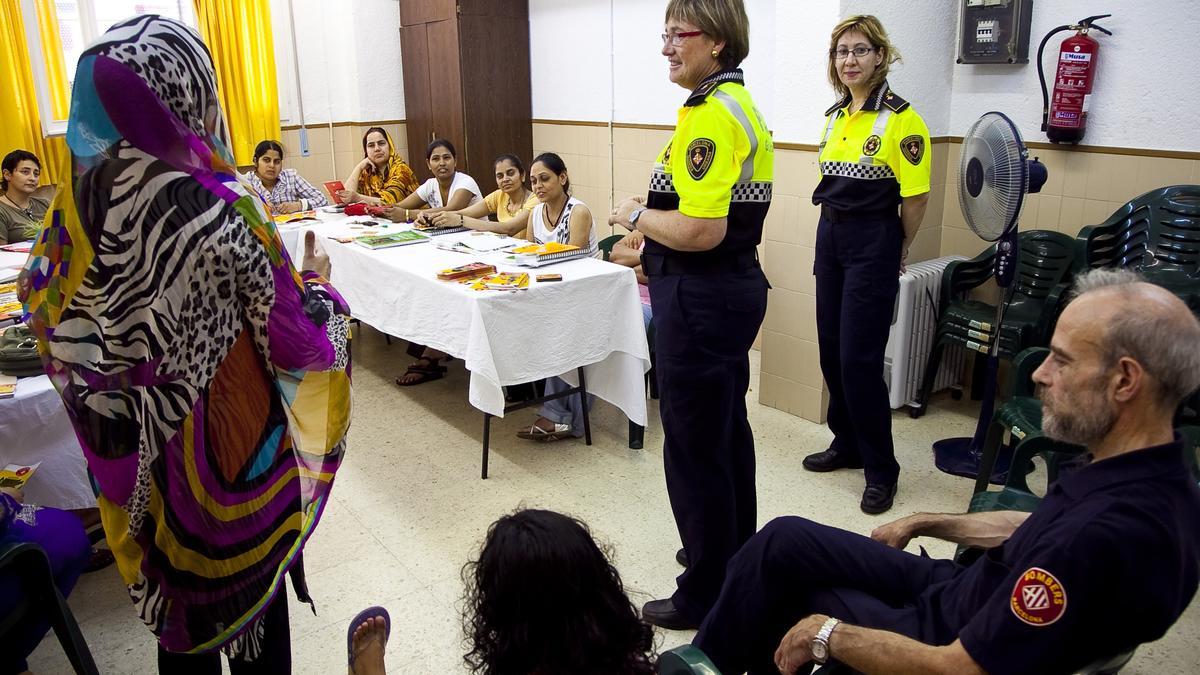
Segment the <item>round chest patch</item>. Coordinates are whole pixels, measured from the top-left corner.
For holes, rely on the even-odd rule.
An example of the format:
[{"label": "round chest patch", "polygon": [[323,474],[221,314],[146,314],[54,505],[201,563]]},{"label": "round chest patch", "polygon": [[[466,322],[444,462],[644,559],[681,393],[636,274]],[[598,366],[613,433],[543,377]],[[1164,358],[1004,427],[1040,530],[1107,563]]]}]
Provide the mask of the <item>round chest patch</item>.
[{"label": "round chest patch", "polygon": [[1052,624],[1064,615],[1067,602],[1066,590],[1056,577],[1044,569],[1033,567],[1021,575],[1014,587],[1010,600],[1010,605],[1013,612],[1020,620],[1030,625],[1040,627]]},{"label": "round chest patch", "polygon": [[881,140],[879,136],[873,134],[866,139],[863,145],[862,151],[864,155],[873,156],[880,150]]}]

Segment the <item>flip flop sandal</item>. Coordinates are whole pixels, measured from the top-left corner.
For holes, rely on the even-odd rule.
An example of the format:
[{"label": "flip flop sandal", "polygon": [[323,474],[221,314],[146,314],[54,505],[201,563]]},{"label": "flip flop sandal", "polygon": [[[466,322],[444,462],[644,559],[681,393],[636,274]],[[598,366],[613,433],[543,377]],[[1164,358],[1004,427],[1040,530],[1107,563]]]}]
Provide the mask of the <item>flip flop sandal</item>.
[{"label": "flip flop sandal", "polygon": [[425,357],[421,357],[415,362],[409,365],[406,369],[410,372],[437,372],[444,373],[448,371],[447,367],[439,365],[437,360]]},{"label": "flip flop sandal", "polygon": [[385,634],[384,641],[385,645],[390,636],[390,626],[391,628],[390,616],[385,608],[378,606],[372,606],[363,610],[354,617],[350,623],[347,633],[347,648],[348,668],[353,669],[356,656],[353,650],[353,635],[358,626],[375,617],[383,617],[385,624]]},{"label": "flip flop sandal", "polygon": [[[429,369],[417,367],[415,368],[410,366],[406,371],[405,375],[395,379],[395,383],[399,386],[403,387],[414,386],[440,379],[444,376],[446,369],[442,367],[434,367]],[[415,379],[407,381],[403,378],[410,375],[417,375]]]},{"label": "flip flop sandal", "polygon": [[86,573],[94,572],[105,568],[114,563],[115,558],[111,551],[107,549],[93,547],[88,561],[84,568],[83,572]]},{"label": "flip flop sandal", "polygon": [[546,430],[534,424],[528,429],[517,432],[516,437],[527,440],[535,440],[545,442],[549,442],[561,440],[572,437],[569,424],[554,423],[554,431]]}]

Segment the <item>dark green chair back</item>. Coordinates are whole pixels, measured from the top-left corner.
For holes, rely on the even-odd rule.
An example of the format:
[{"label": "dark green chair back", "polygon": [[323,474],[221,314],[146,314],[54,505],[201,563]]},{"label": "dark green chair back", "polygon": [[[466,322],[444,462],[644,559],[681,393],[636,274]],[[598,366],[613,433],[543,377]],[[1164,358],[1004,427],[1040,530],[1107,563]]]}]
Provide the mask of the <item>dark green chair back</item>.
[{"label": "dark green chair back", "polygon": [[1156,189],[1137,197],[1120,208],[1101,224],[1083,228],[1076,237],[1076,258],[1081,269],[1108,267],[1128,268],[1143,274],[1149,281],[1163,286],[1187,299],[1200,293],[1200,185],[1178,185]]},{"label": "dark green chair back", "polygon": [[616,242],[620,241],[625,235],[615,234],[605,238],[598,242],[598,247],[602,254],[603,259],[607,261],[610,258],[611,252]]},{"label": "dark green chair back", "polygon": [[665,652],[660,655],[656,668],[659,675],[721,675],[721,673],[706,655],[698,648],[690,644],[680,646]]}]

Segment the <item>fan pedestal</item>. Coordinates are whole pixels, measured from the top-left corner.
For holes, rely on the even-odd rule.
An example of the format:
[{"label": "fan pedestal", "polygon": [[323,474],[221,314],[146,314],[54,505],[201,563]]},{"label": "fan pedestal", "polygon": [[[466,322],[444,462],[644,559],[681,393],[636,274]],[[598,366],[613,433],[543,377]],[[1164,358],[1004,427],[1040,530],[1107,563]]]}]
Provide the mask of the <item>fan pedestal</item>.
[{"label": "fan pedestal", "polygon": [[[974,479],[978,477],[982,455],[981,449],[973,446],[973,437],[956,437],[935,441],[933,445],[935,464],[940,471],[958,476]],[[997,455],[989,483],[1002,486],[1006,482],[1012,456],[1010,451],[1003,448]]]}]

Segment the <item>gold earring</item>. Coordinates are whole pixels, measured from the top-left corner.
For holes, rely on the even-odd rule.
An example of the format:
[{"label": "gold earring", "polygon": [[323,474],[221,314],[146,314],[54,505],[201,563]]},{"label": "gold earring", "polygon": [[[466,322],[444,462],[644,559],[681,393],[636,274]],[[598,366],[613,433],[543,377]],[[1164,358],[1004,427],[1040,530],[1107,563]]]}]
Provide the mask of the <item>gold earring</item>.
[{"label": "gold earring", "polygon": [[717,51],[715,48],[711,51],[711,55],[714,59],[718,58],[719,54],[718,50]]}]

